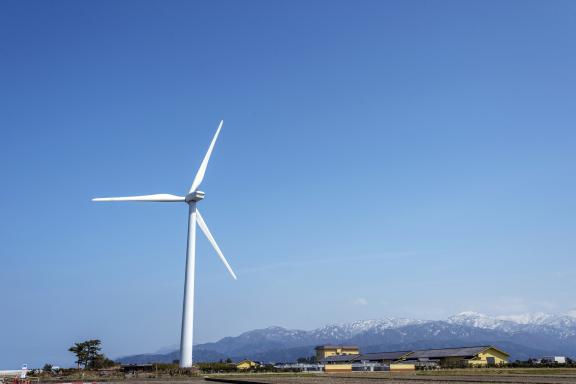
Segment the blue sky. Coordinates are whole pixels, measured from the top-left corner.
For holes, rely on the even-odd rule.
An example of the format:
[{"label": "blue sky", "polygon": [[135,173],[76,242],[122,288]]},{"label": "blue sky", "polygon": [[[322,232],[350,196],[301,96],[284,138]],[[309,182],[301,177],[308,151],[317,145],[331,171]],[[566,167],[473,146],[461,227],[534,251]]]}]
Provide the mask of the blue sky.
[{"label": "blue sky", "polygon": [[440,319],[465,309],[497,314],[535,311],[562,312],[576,307],[573,293],[576,289],[576,108],[576,4],[568,1],[266,2],[96,2],[3,2],[0,6],[0,210],[0,368],[73,363],[67,348],[75,341],[100,337],[109,356],[155,351],[178,343],[185,256],[186,208],[177,204],[94,204],[89,199],[98,196],[186,192],[220,119],[226,120],[204,182],[203,214],[240,279],[233,282],[203,237],[198,246],[195,343],[272,325],[309,329],[328,323],[392,316]]}]

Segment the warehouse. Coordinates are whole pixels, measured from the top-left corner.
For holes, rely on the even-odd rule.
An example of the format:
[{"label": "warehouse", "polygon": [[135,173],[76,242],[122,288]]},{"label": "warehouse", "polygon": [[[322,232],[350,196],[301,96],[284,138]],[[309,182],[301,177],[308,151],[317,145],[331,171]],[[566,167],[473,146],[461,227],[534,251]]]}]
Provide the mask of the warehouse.
[{"label": "warehouse", "polygon": [[492,346],[478,346],[474,347],[450,348],[420,350],[414,351],[401,360],[408,362],[413,362],[418,366],[425,366],[437,365],[441,367],[460,367],[477,366],[502,365],[508,363],[509,354],[498,349]]}]

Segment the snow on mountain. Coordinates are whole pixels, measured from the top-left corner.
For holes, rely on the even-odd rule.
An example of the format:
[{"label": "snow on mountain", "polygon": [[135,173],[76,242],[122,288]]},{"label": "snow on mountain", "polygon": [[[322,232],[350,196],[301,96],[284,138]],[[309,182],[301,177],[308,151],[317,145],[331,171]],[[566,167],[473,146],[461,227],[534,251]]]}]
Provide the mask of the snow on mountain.
[{"label": "snow on mountain", "polygon": [[485,329],[509,331],[513,331],[517,328],[517,324],[511,320],[501,319],[470,311],[466,311],[450,317],[447,320],[448,323],[453,324],[468,326],[476,328]]},{"label": "snow on mountain", "polygon": [[571,336],[576,335],[576,311],[572,311],[562,314],[530,313],[526,314],[508,315],[492,316],[470,311],[466,311],[450,317],[447,320],[448,323],[462,325],[484,329],[498,330],[508,332],[528,332],[552,330],[564,336]]},{"label": "snow on mountain", "polygon": [[380,319],[361,320],[343,324],[333,324],[324,326],[310,332],[318,339],[329,337],[339,340],[349,338],[365,332],[370,332],[381,333],[385,330],[398,328],[409,325],[426,323],[426,320],[420,320],[404,318],[384,318]]},{"label": "snow on mountain", "polygon": [[507,318],[514,319],[517,323],[522,325],[524,329],[533,331],[552,330],[563,337],[576,336],[576,317],[574,311],[570,311],[563,314],[547,314],[543,313],[529,314],[514,316],[506,316]]},{"label": "snow on mountain", "polygon": [[531,313],[512,315],[505,315],[497,316],[498,319],[512,321],[519,324],[528,324],[539,325],[544,323],[550,318],[554,316],[554,315],[542,313],[541,311],[536,313]]}]

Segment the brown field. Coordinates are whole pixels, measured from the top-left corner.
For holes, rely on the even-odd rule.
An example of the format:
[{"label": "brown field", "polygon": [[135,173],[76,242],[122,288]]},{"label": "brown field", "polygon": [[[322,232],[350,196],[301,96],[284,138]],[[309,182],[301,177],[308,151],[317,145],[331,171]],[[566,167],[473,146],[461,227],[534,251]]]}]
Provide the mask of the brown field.
[{"label": "brown field", "polygon": [[495,369],[424,371],[405,373],[375,372],[369,373],[305,374],[281,375],[277,374],[235,375],[213,375],[204,379],[213,383],[220,382],[236,384],[294,384],[298,383],[313,384],[374,384],[378,383],[389,384],[426,384],[493,383],[512,384],[516,383],[545,384],[576,384],[576,369]]},{"label": "brown field", "polygon": [[[485,369],[459,369],[432,371],[421,371],[406,373],[374,372],[340,373],[329,374],[321,373],[290,373],[228,374],[203,375],[192,377],[188,376],[155,378],[135,377],[122,380],[115,379],[105,380],[83,378],[87,382],[107,382],[107,384],[167,384],[171,383],[186,384],[215,384],[219,383],[240,384],[295,384],[299,383],[310,384],[452,384],[482,384],[486,383],[503,384],[576,384],[576,368],[501,368]],[[61,380],[54,380],[49,384],[55,384]],[[71,383],[77,380],[64,380]],[[40,379],[40,383],[49,383]]]}]

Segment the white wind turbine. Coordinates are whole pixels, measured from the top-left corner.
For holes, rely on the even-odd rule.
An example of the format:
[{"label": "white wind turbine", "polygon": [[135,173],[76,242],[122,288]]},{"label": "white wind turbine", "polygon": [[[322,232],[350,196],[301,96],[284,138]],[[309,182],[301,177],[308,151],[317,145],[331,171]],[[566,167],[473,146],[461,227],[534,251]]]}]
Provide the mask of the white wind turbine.
[{"label": "white wind turbine", "polygon": [[196,225],[197,223],[234,279],[238,279],[227,261],[208,228],[202,216],[196,207],[197,202],[203,199],[205,194],[198,189],[204,177],[209,160],[220,131],[223,125],[223,121],[221,121],[204,158],[200,166],[189,191],[185,197],[168,194],[159,194],[138,196],[103,198],[95,198],[91,201],[101,202],[124,201],[159,202],[185,202],[189,207],[189,215],[186,262],[185,283],[182,318],[180,353],[180,367],[185,368],[192,367],[193,331],[194,280],[195,261]]}]

